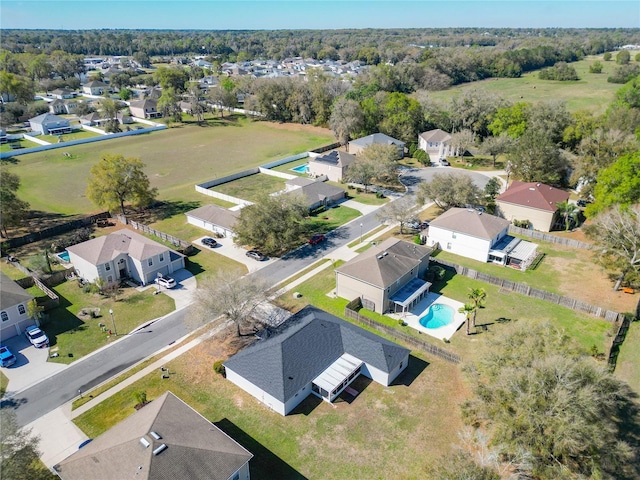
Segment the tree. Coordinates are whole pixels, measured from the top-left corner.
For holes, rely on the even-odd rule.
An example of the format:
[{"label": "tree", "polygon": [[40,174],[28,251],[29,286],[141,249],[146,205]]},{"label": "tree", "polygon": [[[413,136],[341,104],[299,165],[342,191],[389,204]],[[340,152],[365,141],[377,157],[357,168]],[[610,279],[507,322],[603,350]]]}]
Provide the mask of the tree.
[{"label": "tree", "polygon": [[470,130],[466,129],[461,131],[451,134],[450,144],[454,149],[458,157],[462,158],[467,151],[472,148],[475,142],[475,134]]},{"label": "tree", "polygon": [[420,103],[403,93],[395,92],[385,95],[380,107],[382,115],[382,119],[379,123],[379,131],[388,135],[406,142],[413,141],[423,129],[424,125],[424,115]]},{"label": "tree", "polygon": [[491,118],[491,122],[488,126],[488,130],[492,132],[494,136],[505,134],[512,138],[520,137],[524,132],[526,128],[528,119],[528,111],[531,105],[525,102],[520,102],[513,105],[498,109]]},{"label": "tree", "polygon": [[132,95],[132,91],[129,89],[125,87],[119,89],[118,95],[121,100],[126,101],[130,99]]},{"label": "tree", "polygon": [[478,136],[482,138],[488,135],[489,129],[488,127],[491,119],[498,109],[505,104],[504,100],[481,89],[465,89],[462,94],[452,100],[450,110],[454,125],[455,131],[466,130],[470,130],[474,136]]},{"label": "tree", "polygon": [[[242,335],[241,326],[248,323],[252,325],[256,323],[255,317],[261,313],[261,307],[267,303],[267,295],[268,287],[264,281],[254,277],[242,276],[241,272],[231,273],[224,271],[218,272],[199,281],[195,294],[194,311],[194,316],[197,321],[202,324],[208,323],[222,315],[232,321],[236,326],[238,336]],[[255,334],[254,330],[249,334]]]},{"label": "tree", "polygon": [[369,185],[371,185],[376,175],[376,169],[374,163],[362,156],[360,156],[349,166],[344,177],[347,182],[355,183],[363,185],[366,194]]},{"label": "tree", "polygon": [[603,67],[602,63],[599,61],[595,61],[589,68],[589,72],[591,73],[598,74],[602,73]]},{"label": "tree", "polygon": [[585,213],[589,218],[609,208],[619,204],[623,207],[627,207],[633,204],[640,202],[640,152],[628,154],[619,158],[610,166],[599,173],[597,177],[597,183],[593,190],[594,202],[586,207]]},{"label": "tree", "polygon": [[540,182],[553,185],[561,185],[566,176],[567,162],[556,145],[541,131],[532,130],[524,133],[514,144],[509,153],[509,160],[511,164],[511,173],[517,178],[525,182]]},{"label": "tree", "polygon": [[154,76],[163,89],[171,89],[177,93],[185,92],[187,83],[189,80],[189,76],[186,70],[182,68],[173,68],[162,66],[154,73]]},{"label": "tree", "polygon": [[243,208],[234,227],[236,234],[236,243],[255,247],[268,255],[282,253],[295,245],[299,245],[301,237],[307,232],[307,226],[305,218],[309,213],[306,197],[299,194],[291,193],[271,196],[265,194],[253,204]]},{"label": "tree", "polygon": [[559,217],[563,219],[565,226],[565,231],[568,231],[570,229],[572,222],[576,221],[578,214],[580,210],[575,204],[571,203],[567,201],[556,203],[557,210]]},{"label": "tree", "polygon": [[182,111],[180,105],[180,98],[176,91],[172,87],[163,88],[162,94],[158,100],[157,107],[164,117],[170,117],[176,122],[182,122]]},{"label": "tree", "polygon": [[466,452],[459,451],[440,457],[433,465],[429,465],[426,469],[427,478],[442,480],[500,480],[500,475],[490,467],[477,464]]},{"label": "tree", "polygon": [[463,306],[458,309],[458,312],[463,314],[465,315],[466,323],[466,335],[470,335],[471,334],[470,329],[470,325],[472,316],[473,316],[476,309],[475,309],[474,305],[469,303],[465,303]]},{"label": "tree", "polygon": [[640,272],[640,202],[632,206],[625,208],[619,205],[596,216],[593,223],[586,228],[586,233],[596,244],[601,252],[595,257],[605,268],[619,272],[614,287],[614,292],[619,289],[623,281],[635,278],[640,283],[638,276]]},{"label": "tree", "polygon": [[100,109],[103,117],[107,119],[105,131],[113,133],[120,132],[120,126],[119,122],[117,118],[117,114],[121,107],[118,101],[109,98],[105,98],[100,101]]},{"label": "tree", "polygon": [[477,361],[464,369],[472,388],[473,398],[463,405],[463,415],[467,423],[487,432],[490,443],[498,448],[503,459],[508,460],[523,456],[529,459],[528,472],[521,472],[524,478],[550,479],[589,478],[631,478],[627,475],[634,466],[630,448],[623,440],[624,428],[629,428],[628,422],[635,424],[634,413],[626,414],[628,408],[634,408],[628,386],[611,374],[605,366],[597,365],[588,354],[579,350],[568,337],[549,323],[528,322],[516,322],[496,337],[488,340],[488,348],[481,353]]},{"label": "tree", "polygon": [[99,162],[91,168],[86,193],[87,197],[98,206],[111,210],[120,207],[122,215],[126,215],[124,205],[127,200],[136,208],[146,207],[152,203],[157,194],[157,189],[150,187],[149,180],[143,170],[145,166],[140,159],[132,157],[126,159],[123,155],[103,154]]},{"label": "tree", "polygon": [[486,291],[482,288],[471,288],[467,299],[471,300],[473,308],[472,326],[475,330],[476,324],[476,318],[478,309],[484,307],[486,299]]},{"label": "tree", "polygon": [[230,111],[236,106],[237,102],[237,97],[234,91],[230,91],[220,86],[210,89],[208,96],[210,100],[219,110],[222,118],[224,115],[224,111],[225,109]]},{"label": "tree", "polygon": [[361,156],[362,157],[374,165],[375,177],[379,182],[388,183],[392,182],[397,176],[398,167],[396,161],[399,156],[398,148],[396,145],[374,144],[367,147],[362,151]]},{"label": "tree", "polygon": [[43,306],[38,305],[37,300],[34,298],[27,302],[27,314],[28,318],[32,319],[39,327],[42,316],[42,312],[45,310]]},{"label": "tree", "polygon": [[472,179],[469,175],[463,174],[446,173],[442,174],[438,173],[433,176],[432,182],[419,184],[417,197],[420,204],[425,204],[429,198],[439,207],[443,209],[448,209],[452,207],[463,207],[468,204],[476,204],[482,195],[480,189],[474,184]]},{"label": "tree", "polygon": [[493,202],[500,192],[502,185],[500,181],[495,177],[491,177],[485,186],[484,191],[485,197],[489,202]]},{"label": "tree", "polygon": [[508,136],[508,134],[504,133],[497,136],[489,136],[482,142],[481,147],[481,151],[486,154],[491,155],[493,160],[493,168],[497,167],[496,166],[496,156],[507,153],[512,146],[513,142],[512,138]]},{"label": "tree", "polygon": [[15,412],[9,408],[1,408],[0,413],[0,429],[2,433],[0,441],[0,470],[2,474],[2,478],[16,480],[51,480],[53,476],[39,460],[39,437],[31,435],[31,430],[22,428],[18,424]]},{"label": "tree", "polygon": [[400,227],[400,233],[404,234],[404,226],[409,222],[415,219],[418,213],[418,209],[416,203],[416,199],[412,196],[406,195],[398,199],[390,202],[385,205],[377,212],[376,217],[383,223],[399,223]]},{"label": "tree", "polygon": [[342,97],[334,102],[329,122],[329,126],[334,133],[337,140],[343,145],[347,145],[353,134],[362,131],[364,124],[363,112],[358,102]]},{"label": "tree", "polygon": [[33,102],[35,91],[35,87],[33,81],[28,78],[1,70],[0,71],[0,101],[4,103],[5,96],[10,98],[15,96],[15,101],[23,105]]},{"label": "tree", "polygon": [[603,55],[603,60],[606,61],[610,61],[612,57],[612,53],[610,52],[605,52]]},{"label": "tree", "polygon": [[18,198],[16,193],[20,185],[20,180],[17,175],[0,168],[0,175],[1,179],[0,186],[0,231],[3,237],[7,238],[7,227],[19,225],[23,219],[27,217],[29,208],[29,203]]},{"label": "tree", "polygon": [[627,50],[620,50],[616,55],[616,63],[620,65],[625,65],[629,63],[630,62],[630,58],[631,56],[629,51]]}]

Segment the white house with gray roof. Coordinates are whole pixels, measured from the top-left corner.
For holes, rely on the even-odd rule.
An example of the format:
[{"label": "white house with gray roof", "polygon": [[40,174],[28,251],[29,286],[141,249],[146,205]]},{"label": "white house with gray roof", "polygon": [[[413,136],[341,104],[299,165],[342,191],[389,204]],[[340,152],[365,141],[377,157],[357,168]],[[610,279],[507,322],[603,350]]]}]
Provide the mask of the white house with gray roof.
[{"label": "white house with gray roof", "polygon": [[312,306],[307,306],[267,335],[229,359],[225,364],[226,378],[270,408],[285,416],[311,394],[315,395],[328,402],[333,402],[342,391],[361,374],[387,387],[407,367],[410,351],[405,348]]},{"label": "white house with gray roof", "polygon": [[440,129],[435,129],[421,133],[418,137],[418,147],[426,152],[430,157],[432,161],[436,161],[440,158],[451,156],[456,154],[456,150],[452,147],[451,143],[452,136],[447,132]]},{"label": "white house with gray roof", "polygon": [[153,282],[160,274],[167,275],[185,267],[184,255],[133,231],[128,229],[122,229],[110,234],[95,238],[67,248],[70,262],[74,267],[79,276],[90,282],[100,279],[109,284],[121,281],[126,278],[130,278],[144,285]]},{"label": "white house with gray roof", "polygon": [[45,113],[29,119],[30,129],[36,133],[45,135],[49,134],[54,135],[69,133],[72,131],[69,120],[50,113]]},{"label": "white house with gray roof", "polygon": [[199,480],[250,480],[249,462],[253,455],[227,434],[171,392],[166,392],[86,445],[53,467],[54,472],[63,480],[120,480],[124,479],[155,480],[176,480],[180,479]]},{"label": "white house with gray roof", "polygon": [[365,308],[383,314],[389,311],[398,312],[410,310],[428,293],[431,284],[423,279],[429,265],[429,257],[433,249],[393,238],[389,238],[378,245],[372,247],[336,269],[336,295],[351,301],[359,297]]},{"label": "white house with gray roof", "polygon": [[187,212],[186,211],[187,223],[212,232],[219,235],[230,238],[234,236],[234,227],[240,215],[240,210],[232,210],[213,204],[208,204]]},{"label": "white house with gray roof", "polygon": [[33,299],[34,297],[3,273],[0,272],[0,339],[5,340],[20,334],[30,325],[34,323],[27,315],[27,303]]},{"label": "white house with gray roof", "polygon": [[445,251],[483,262],[490,262],[505,265],[510,265],[525,269],[537,255],[537,245],[508,235],[509,221],[502,218],[473,209],[457,208],[451,208],[431,222],[428,230],[427,243],[431,245],[439,244],[440,248]]}]

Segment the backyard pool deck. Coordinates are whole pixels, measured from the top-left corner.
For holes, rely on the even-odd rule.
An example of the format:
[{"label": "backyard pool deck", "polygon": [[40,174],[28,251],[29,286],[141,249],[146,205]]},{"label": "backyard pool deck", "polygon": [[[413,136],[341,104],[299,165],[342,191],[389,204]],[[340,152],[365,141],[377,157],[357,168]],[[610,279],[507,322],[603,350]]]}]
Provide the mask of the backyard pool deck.
[{"label": "backyard pool deck", "polygon": [[[435,293],[430,293],[410,312],[387,314],[391,317],[399,320],[401,319],[409,326],[421,332],[436,338],[449,340],[465,321],[465,315],[458,312],[459,308],[464,307],[463,303],[451,299]],[[450,306],[454,311],[453,321],[447,325],[437,328],[428,329],[419,324],[419,319],[427,314],[428,307],[435,303],[443,304]]]}]

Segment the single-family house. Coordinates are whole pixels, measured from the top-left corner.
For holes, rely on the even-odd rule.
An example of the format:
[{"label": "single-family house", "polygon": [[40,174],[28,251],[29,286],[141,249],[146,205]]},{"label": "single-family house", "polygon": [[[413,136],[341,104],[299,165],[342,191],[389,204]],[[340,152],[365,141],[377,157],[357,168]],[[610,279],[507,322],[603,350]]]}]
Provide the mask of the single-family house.
[{"label": "single-family house", "polygon": [[513,266],[524,270],[535,258],[537,254],[537,245],[508,235],[510,222],[502,218],[469,208],[452,208],[430,222],[427,239],[427,243],[432,246],[438,244],[442,250],[483,262],[489,262]]},{"label": "single-family house", "polygon": [[34,323],[27,315],[27,303],[34,298],[17,283],[0,271],[0,339],[4,340],[20,334],[30,325]]},{"label": "single-family house", "polygon": [[75,113],[77,106],[78,105],[76,101],[73,101],[57,99],[49,103],[49,109],[50,113],[55,114],[70,114]]},{"label": "single-family house", "polygon": [[240,210],[232,210],[213,204],[208,204],[185,213],[188,223],[212,232],[215,234],[230,238],[234,236],[234,226],[240,215]]},{"label": "single-family house", "polygon": [[142,100],[138,100],[130,102],[129,107],[132,116],[145,119],[162,117],[162,113],[157,110],[157,101],[153,98],[146,98]]},{"label": "single-family house", "polygon": [[94,80],[89,82],[82,87],[83,92],[90,95],[103,95],[109,91],[108,85],[103,82],[99,80]]},{"label": "single-family house", "polygon": [[431,284],[423,279],[429,266],[429,257],[433,249],[393,238],[389,238],[383,242],[370,248],[336,269],[336,295],[351,301],[359,297],[364,307],[381,314],[391,311],[396,312],[408,311],[420,301],[428,292]]},{"label": "single-family house", "polygon": [[348,168],[355,160],[356,156],[339,150],[334,150],[324,155],[318,156],[314,158],[310,158],[308,164],[308,173],[312,176],[317,177],[325,175],[328,180],[338,182],[342,181]]},{"label": "single-family house", "polygon": [[513,181],[506,191],[495,199],[498,214],[510,221],[517,220],[528,220],[534,229],[545,232],[551,231],[559,220],[557,204],[569,200],[569,193],[557,188],[537,182],[527,182]]},{"label": "single-family house", "polygon": [[166,392],[54,466],[53,471],[63,480],[120,480],[128,478],[144,480],[169,479],[217,480],[250,480],[249,462],[253,455],[227,434],[171,392]]},{"label": "single-family house", "polygon": [[327,402],[332,402],[361,374],[387,387],[408,366],[409,350],[392,342],[312,306],[307,306],[251,345],[225,361],[226,378],[270,408],[282,415],[287,415],[312,393]]},{"label": "single-family house", "polygon": [[405,142],[400,141],[382,133],[377,133],[348,142],[348,152],[355,155],[361,154],[366,148],[374,144],[393,145],[397,147],[398,153],[397,159],[400,159],[404,157]]},{"label": "single-family house", "polygon": [[81,124],[91,126],[101,126],[105,125],[108,121],[108,119],[104,117],[100,112],[94,112],[86,114],[80,117]]},{"label": "single-family house", "polygon": [[49,113],[44,113],[28,120],[32,131],[39,134],[48,135],[46,134],[55,135],[69,133],[72,131],[69,120]]},{"label": "single-family house", "polygon": [[419,134],[418,139],[418,147],[426,152],[433,161],[455,155],[457,151],[451,145],[451,135],[447,132],[440,129],[433,129]]},{"label": "single-family house", "polygon": [[302,194],[306,199],[309,210],[314,210],[322,206],[326,208],[345,198],[347,192],[343,189],[317,180],[301,177],[297,177],[286,181],[286,190],[285,194]]},{"label": "single-family house", "polygon": [[68,247],[69,260],[79,276],[90,282],[100,279],[109,284],[130,278],[144,285],[153,282],[160,275],[168,275],[180,269],[185,268],[185,256],[163,245],[133,231],[128,229],[122,229],[110,234],[99,237]]},{"label": "single-family house", "polygon": [[71,99],[76,97],[77,93],[71,90],[62,88],[61,88],[56,89],[51,91],[51,96],[52,96],[57,99],[63,100],[64,99]]}]

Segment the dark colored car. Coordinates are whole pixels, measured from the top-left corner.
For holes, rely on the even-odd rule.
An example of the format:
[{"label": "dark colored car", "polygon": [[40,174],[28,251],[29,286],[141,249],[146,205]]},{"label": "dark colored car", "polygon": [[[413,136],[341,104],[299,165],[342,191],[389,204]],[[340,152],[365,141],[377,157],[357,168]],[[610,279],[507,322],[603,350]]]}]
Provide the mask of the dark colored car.
[{"label": "dark colored car", "polygon": [[16,363],[17,359],[16,358],[9,349],[9,348],[3,345],[4,346],[0,346],[0,367],[9,367]]},{"label": "dark colored car", "polygon": [[263,261],[266,257],[260,252],[256,250],[251,250],[246,252],[246,255],[250,258],[252,258],[258,261]]},{"label": "dark colored car", "polygon": [[206,246],[212,248],[216,247],[218,244],[218,243],[215,239],[208,237],[202,239],[201,243]]},{"label": "dark colored car", "polygon": [[592,203],[590,201],[583,199],[579,199],[576,203],[578,207],[582,207],[582,208],[586,207],[588,203]]},{"label": "dark colored car", "polygon": [[312,245],[316,245],[323,242],[326,238],[325,235],[321,234],[315,234],[317,235],[313,235],[309,240],[308,243]]}]

